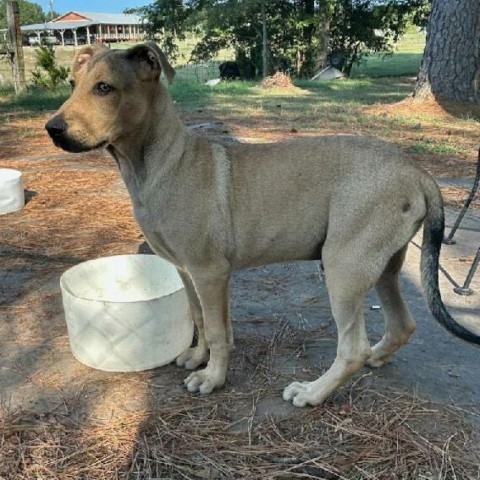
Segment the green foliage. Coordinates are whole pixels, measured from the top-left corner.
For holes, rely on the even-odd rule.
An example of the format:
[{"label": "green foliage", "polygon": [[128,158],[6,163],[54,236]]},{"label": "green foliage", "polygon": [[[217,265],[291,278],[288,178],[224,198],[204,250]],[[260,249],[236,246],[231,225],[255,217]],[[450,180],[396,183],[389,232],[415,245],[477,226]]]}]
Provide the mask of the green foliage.
[{"label": "green foliage", "polygon": [[[46,20],[46,16],[39,4],[25,0],[18,0],[19,7],[20,13],[20,24],[24,25],[36,23],[40,23]],[[6,0],[0,0],[0,29],[7,28],[6,7]]]},{"label": "green foliage", "polygon": [[325,36],[321,34],[327,32],[330,41],[328,51],[341,54],[345,58],[344,71],[349,74],[353,66],[372,53],[392,53],[393,44],[405,31],[409,21],[424,22],[431,0],[189,0],[157,0],[149,6],[134,10],[146,19],[150,36],[160,33],[160,44],[172,58],[178,53],[176,42],[184,37],[187,30],[201,31],[202,38],[192,54],[193,60],[207,60],[213,58],[221,49],[230,48],[234,51],[242,73],[245,78],[255,77],[261,72],[262,58],[262,4],[265,8],[268,42],[268,56],[270,72],[285,71],[295,76],[306,77],[313,75],[325,49]]},{"label": "green foliage", "polygon": [[418,2],[418,6],[414,10],[412,16],[412,23],[417,26],[424,30],[426,29],[428,23],[428,19],[430,14],[431,6],[433,0],[424,0]]},{"label": "green foliage", "polygon": [[55,56],[55,52],[52,45],[44,45],[35,50],[36,61],[35,65],[36,69],[32,73],[32,78],[34,85],[46,88],[50,90],[54,90],[61,84],[65,83],[69,73],[69,69],[67,67],[58,65]]},{"label": "green foliage", "polygon": [[[126,13],[134,13],[146,19],[146,33],[151,39],[155,39],[166,54],[171,60],[175,60],[179,53],[177,42],[185,39],[185,32],[192,26],[188,21],[195,10],[195,2],[191,2],[185,3],[181,0],[157,0],[146,6],[126,10]],[[161,33],[160,38],[155,38],[155,35]]]}]

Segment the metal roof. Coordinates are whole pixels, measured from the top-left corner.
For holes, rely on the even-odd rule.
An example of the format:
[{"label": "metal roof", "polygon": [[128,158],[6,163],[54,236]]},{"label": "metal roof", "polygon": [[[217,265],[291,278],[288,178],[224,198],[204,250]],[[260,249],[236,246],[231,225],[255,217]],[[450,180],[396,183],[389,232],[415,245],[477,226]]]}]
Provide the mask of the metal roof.
[{"label": "metal roof", "polygon": [[81,16],[85,17],[95,24],[109,24],[128,25],[141,24],[142,22],[141,17],[137,15],[132,14],[116,13],[108,13],[88,12],[74,11],[66,13],[74,13]]},{"label": "metal roof", "polygon": [[73,21],[63,22],[47,22],[27,25],[21,26],[21,31],[26,32],[30,31],[51,30],[57,30],[72,29],[94,25],[96,23],[89,21]]},{"label": "metal roof", "polygon": [[81,12],[75,11],[73,12],[67,12],[59,17],[72,13],[85,17],[85,20],[52,21],[33,24],[21,26],[21,30],[26,32],[30,31],[51,30],[63,30],[72,29],[100,24],[105,25],[141,25],[142,21],[141,17],[137,15],[119,13],[119,14],[114,13],[112,14],[107,13]]}]

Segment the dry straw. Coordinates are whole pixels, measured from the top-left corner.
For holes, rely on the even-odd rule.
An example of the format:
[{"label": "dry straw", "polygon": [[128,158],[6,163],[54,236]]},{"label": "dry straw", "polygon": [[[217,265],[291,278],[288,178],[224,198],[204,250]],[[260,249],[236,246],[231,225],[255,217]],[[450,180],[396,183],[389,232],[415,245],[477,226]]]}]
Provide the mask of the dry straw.
[{"label": "dry straw", "polygon": [[[340,408],[334,403],[282,417],[255,415],[257,404],[267,392],[259,389],[248,395],[231,390],[206,397],[197,397],[186,394],[172,399],[167,405],[159,406],[146,413],[134,413],[100,424],[75,422],[69,416],[55,415],[37,416],[21,411],[5,413],[0,424],[0,478],[13,479],[41,478],[50,479],[151,479],[155,478],[184,479],[374,479],[474,480],[479,478],[480,458],[473,448],[472,427],[453,410],[432,405],[413,396],[397,393],[381,394],[367,388],[355,388]],[[252,405],[250,414],[234,422],[231,417],[238,405],[250,401]]]},{"label": "dry straw", "polygon": [[290,77],[286,74],[282,72],[278,72],[273,75],[266,77],[261,83],[262,88],[291,88],[294,86]]}]

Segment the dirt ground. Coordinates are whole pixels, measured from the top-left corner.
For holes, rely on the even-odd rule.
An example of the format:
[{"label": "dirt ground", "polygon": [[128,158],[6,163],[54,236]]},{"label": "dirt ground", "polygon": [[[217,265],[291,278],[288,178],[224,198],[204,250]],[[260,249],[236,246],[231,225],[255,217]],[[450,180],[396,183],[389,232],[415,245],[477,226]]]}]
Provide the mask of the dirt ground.
[{"label": "dirt ground", "polygon": [[[129,200],[113,161],[101,151],[74,156],[55,149],[42,133],[46,116],[16,115],[0,128],[0,165],[23,171],[27,203],[22,211],[0,217],[0,394],[3,413],[0,422],[0,478],[299,478],[480,479],[478,444],[475,440],[480,420],[479,350],[452,338],[437,326],[427,310],[419,284],[419,250],[412,244],[402,280],[408,303],[419,324],[418,332],[388,365],[376,371],[366,369],[322,407],[301,411],[282,401],[281,389],[294,379],[307,381],[321,374],[333,361],[336,345],[335,328],[318,263],[311,262],[270,266],[236,273],[231,282],[231,303],[236,345],[224,390],[204,398],[189,394],[180,386],[186,372],[172,365],[136,374],[114,374],[93,370],[75,361],[70,351],[59,287],[59,277],[68,267],[95,257],[138,252],[143,237],[132,219]],[[440,276],[445,301],[459,320],[480,332],[480,280],[477,274],[472,283],[476,295],[460,298],[452,292],[453,284],[462,284],[479,243],[480,221],[477,201],[457,234],[458,245],[444,248],[442,262],[448,276]],[[473,177],[459,178],[457,167],[443,163],[444,193],[450,205],[446,218],[451,226]],[[209,123],[208,111],[189,120],[209,136],[232,135],[255,139],[255,130],[248,124]],[[383,319],[374,293],[367,298],[365,312],[372,342],[381,338]],[[269,138],[290,137],[293,132],[272,131]],[[467,171],[474,171],[474,157]]]}]

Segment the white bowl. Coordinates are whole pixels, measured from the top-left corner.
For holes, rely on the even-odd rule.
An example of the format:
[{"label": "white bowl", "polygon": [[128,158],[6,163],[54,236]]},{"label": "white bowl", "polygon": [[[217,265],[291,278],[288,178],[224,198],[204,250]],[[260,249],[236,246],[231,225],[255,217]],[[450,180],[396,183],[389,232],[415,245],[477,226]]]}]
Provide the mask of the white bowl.
[{"label": "white bowl", "polygon": [[84,262],[69,269],[61,276],[60,283],[71,348],[74,355],[80,362],[97,369],[115,372],[129,372],[149,369],[168,364],[192,344],[193,328],[186,292],[176,269],[172,264],[154,255],[120,255]]},{"label": "white bowl", "polygon": [[23,208],[25,203],[22,173],[17,170],[6,168],[0,168],[0,214],[5,214],[17,211]]}]

